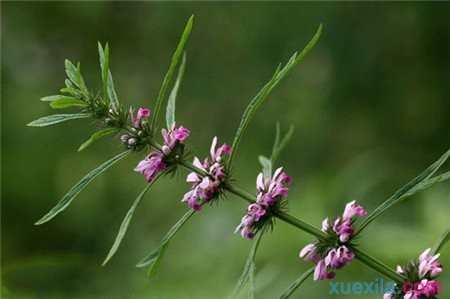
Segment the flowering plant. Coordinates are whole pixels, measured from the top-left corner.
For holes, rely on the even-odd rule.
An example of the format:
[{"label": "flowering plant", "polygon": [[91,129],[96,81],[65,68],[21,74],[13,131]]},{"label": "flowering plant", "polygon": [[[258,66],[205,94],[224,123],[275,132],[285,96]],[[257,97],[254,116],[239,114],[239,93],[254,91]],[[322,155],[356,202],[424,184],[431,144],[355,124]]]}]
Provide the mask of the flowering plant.
[{"label": "flowering plant", "polygon": [[[424,252],[417,261],[394,270],[356,246],[356,238],[371,223],[394,205],[420,191],[450,178],[450,172],[435,174],[450,156],[450,149],[435,162],[415,178],[402,187],[370,213],[354,201],[348,202],[342,215],[333,221],[325,218],[320,229],[297,218],[287,212],[288,193],[292,180],[282,166],[272,171],[278,157],[293,134],[293,127],[283,137],[278,124],[271,157],[259,156],[263,171],[256,177],[256,196],[239,187],[237,179],[230,177],[234,158],[238,152],[240,142],[256,111],[269,96],[271,92],[294,67],[301,62],[318,41],[322,30],[322,25],[302,51],[293,55],[286,64],[277,68],[271,78],[250,102],[243,115],[231,145],[223,144],[219,145],[217,136],[213,138],[209,157],[201,160],[195,156],[191,164],[185,152],[186,142],[192,131],[175,123],[175,110],[177,94],[183,77],[186,61],[184,49],[191,32],[193,21],[191,16],[184,30],[158,94],[151,109],[142,107],[136,110],[121,104],[115,89],[109,61],[109,46],[98,44],[102,82],[102,92],[97,96],[88,89],[81,73],[80,65],[66,60],[65,65],[67,78],[60,94],[41,98],[54,109],[79,108],[77,113],[50,115],[31,122],[29,126],[44,127],[75,119],[91,118],[97,121],[99,129],[79,147],[79,151],[84,150],[98,140],[107,136],[117,135],[125,150],[100,165],[85,176],[44,216],[35,223],[39,225],[47,222],[66,209],[81,191],[93,180],[117,162],[132,153],[146,153],[134,170],[142,174],[148,183],[133,203],[123,220],[116,238],[103,264],[107,263],[117,251],[127,230],[137,206],[153,184],[163,175],[173,172],[179,167],[189,170],[186,180],[191,186],[181,201],[188,205],[189,209],[169,231],[158,246],[138,263],[137,267],[149,267],[151,272],[161,259],[170,241],[185,223],[207,203],[212,202],[224,193],[232,194],[248,203],[247,209],[236,229],[244,238],[253,242],[245,267],[233,294],[237,294],[246,282],[254,283],[256,253],[264,233],[273,226],[276,218],[318,239],[300,250],[300,257],[316,265],[304,273],[287,288],[280,298],[288,298],[313,272],[315,280],[334,279],[336,271],[356,259],[372,269],[391,279],[397,284],[392,293],[385,294],[385,298],[421,299],[426,298],[435,298],[440,291],[440,286],[436,278],[443,268],[438,259],[440,250],[450,238],[450,231],[447,231],[435,247]],[[167,99],[166,124],[162,131],[162,144],[158,143],[159,120],[163,104]],[[248,290],[253,297],[254,286]]]}]

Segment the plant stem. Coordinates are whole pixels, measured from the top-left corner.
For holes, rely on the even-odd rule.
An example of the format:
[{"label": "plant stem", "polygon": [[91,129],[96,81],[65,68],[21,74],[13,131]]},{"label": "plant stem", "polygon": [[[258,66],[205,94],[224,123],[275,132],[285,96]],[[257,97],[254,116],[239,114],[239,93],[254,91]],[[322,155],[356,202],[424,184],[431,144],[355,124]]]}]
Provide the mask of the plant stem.
[{"label": "plant stem", "polygon": [[404,282],[407,279],[401,275],[397,273],[389,267],[380,261],[367,254],[358,248],[352,247],[352,250],[356,256],[358,260],[375,270],[389,278],[400,284]]},{"label": "plant stem", "polygon": [[[363,251],[354,247],[352,247],[355,257],[361,262],[372,269],[401,284],[407,278],[405,278],[383,263],[367,254]],[[281,220],[306,232],[314,236],[319,239],[323,239],[326,238],[326,234],[316,227],[297,218],[287,213],[277,210],[272,211],[273,215]],[[231,193],[250,203],[254,203],[255,201],[254,196],[246,191],[236,186],[233,186],[226,182],[223,187]],[[178,163],[189,170],[197,173],[203,176],[208,176],[209,174],[204,171],[185,161],[183,159]]]}]

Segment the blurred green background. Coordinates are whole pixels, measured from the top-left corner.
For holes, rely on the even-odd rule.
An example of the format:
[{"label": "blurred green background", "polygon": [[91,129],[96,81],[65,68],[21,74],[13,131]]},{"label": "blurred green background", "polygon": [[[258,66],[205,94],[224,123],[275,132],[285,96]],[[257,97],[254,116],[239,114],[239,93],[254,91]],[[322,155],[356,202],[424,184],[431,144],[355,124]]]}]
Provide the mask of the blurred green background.
[{"label": "blurred green background", "polygon": [[[255,190],[254,181],[259,169],[256,156],[270,152],[277,119],[285,129],[291,123],[296,126],[294,138],[280,161],[295,180],[290,195],[290,213],[319,226],[324,217],[340,214],[347,201],[358,200],[370,210],[442,154],[449,145],[450,119],[450,42],[450,3],[270,3],[266,2],[226,3],[186,2],[170,3],[2,2],[2,290],[4,298],[226,298],[240,274],[251,243],[232,233],[245,210],[245,203],[231,196],[217,207],[206,209],[190,221],[172,242],[155,278],[149,281],[144,270],[135,268],[134,264],[156,245],[168,229],[187,209],[179,200],[187,189],[184,170],[173,180],[167,178],[160,181],[141,204],[118,253],[107,267],[100,266],[131,203],[145,185],[143,177],[131,171],[143,153],[128,158],[94,181],[65,212],[46,225],[37,227],[32,224],[53,206],[67,190],[87,172],[122,149],[116,140],[104,140],[80,154],[75,151],[93,130],[92,122],[80,120],[44,129],[25,127],[27,122],[54,112],[38,98],[56,93],[63,86],[65,58],[80,62],[89,87],[98,89],[99,81],[96,41],[109,42],[112,50],[111,66],[120,98],[124,103],[151,107],[185,22],[192,13],[196,15],[194,29],[188,45],[187,69],[178,100],[177,121],[193,130],[188,147],[201,156],[206,155],[212,136],[231,142],[242,112],[249,100],[270,77],[276,65],[304,46],[320,22],[325,26],[320,43],[275,91],[266,105],[259,111],[240,148],[235,177],[248,190]],[[392,209],[372,224],[360,241],[361,247],[392,266],[414,258],[433,243],[450,224],[450,186],[447,182],[421,193]],[[265,237],[257,257],[257,298],[274,298],[310,265],[299,260],[297,251],[313,238],[279,221],[274,232]],[[338,274],[337,281],[373,281],[381,276],[356,261]],[[308,281],[293,298],[329,298],[329,283]],[[450,270],[440,277],[447,294],[440,298],[449,298]],[[450,266],[450,249],[443,251],[442,262]],[[334,296],[336,298],[381,298],[381,295],[357,296]]]}]

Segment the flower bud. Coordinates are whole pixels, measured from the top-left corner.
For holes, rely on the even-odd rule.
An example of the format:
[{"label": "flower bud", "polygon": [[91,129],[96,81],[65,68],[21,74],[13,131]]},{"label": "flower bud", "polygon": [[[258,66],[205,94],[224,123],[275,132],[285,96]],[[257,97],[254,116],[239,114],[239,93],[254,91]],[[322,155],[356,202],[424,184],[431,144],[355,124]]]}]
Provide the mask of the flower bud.
[{"label": "flower bud", "polygon": [[130,138],[131,137],[127,134],[124,134],[120,136],[120,141],[121,139],[122,143],[128,143],[128,141]]},{"label": "flower bud", "polygon": [[135,138],[129,138],[127,142],[129,146],[130,145],[131,146],[136,145],[137,141],[137,139]]}]

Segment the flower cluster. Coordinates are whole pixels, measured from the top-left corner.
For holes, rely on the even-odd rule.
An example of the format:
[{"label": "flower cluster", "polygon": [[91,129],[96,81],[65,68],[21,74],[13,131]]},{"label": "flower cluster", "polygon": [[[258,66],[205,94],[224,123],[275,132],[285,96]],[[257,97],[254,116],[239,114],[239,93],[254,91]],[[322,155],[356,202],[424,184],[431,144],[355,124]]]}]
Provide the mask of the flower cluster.
[{"label": "flower cluster", "polygon": [[442,271],[442,266],[438,260],[440,255],[438,254],[434,255],[430,248],[422,253],[417,261],[410,262],[406,267],[397,266],[397,273],[407,276],[408,280],[404,282],[402,286],[397,286],[392,293],[387,293],[384,295],[384,299],[414,299],[435,298],[440,291],[440,283],[435,279]]},{"label": "flower cluster", "polygon": [[252,239],[255,235],[258,229],[262,227],[269,215],[269,208],[281,202],[281,200],[288,195],[288,188],[291,182],[291,177],[286,174],[280,166],[275,172],[272,177],[264,177],[263,173],[261,173],[257,176],[256,185],[258,193],[256,202],[248,206],[246,215],[242,219],[235,232],[240,232],[242,236],[247,239]]},{"label": "flower cluster", "polygon": [[[172,157],[172,152],[176,154],[179,147],[189,137],[190,131],[182,126],[176,127],[174,123],[170,129],[162,129],[162,134],[164,143],[160,150],[155,150],[151,152],[141,161],[138,164],[134,170],[143,174],[148,183],[152,182],[158,174],[167,169],[172,163],[171,159]],[[147,109],[140,108],[137,113],[136,117],[132,117],[132,121],[134,128],[142,128],[143,120],[149,117],[150,111]],[[130,140],[128,139],[128,144]]]},{"label": "flower cluster", "polygon": [[226,180],[226,171],[223,156],[231,153],[231,148],[228,144],[217,145],[218,139],[214,136],[210,150],[210,157],[205,158],[202,163],[197,157],[194,157],[193,164],[194,166],[205,173],[204,177],[195,172],[192,172],[188,174],[186,181],[192,184],[191,190],[184,195],[182,202],[186,202],[189,207],[196,211],[200,210],[203,204],[210,201],[219,194],[221,184]]},{"label": "flower cluster", "polygon": [[136,115],[131,107],[129,111],[131,122],[131,127],[127,134],[123,134],[120,138],[123,144],[125,144],[127,148],[135,150],[142,148],[142,144],[141,140],[147,135],[146,131],[146,127],[148,123],[148,119],[151,114],[151,110],[147,108],[142,108],[142,107],[137,110]]},{"label": "flower cluster", "polygon": [[336,276],[333,270],[339,269],[350,263],[354,258],[354,254],[348,246],[354,233],[353,224],[354,217],[363,217],[367,215],[366,209],[352,201],[347,204],[342,217],[338,217],[332,225],[327,217],[322,223],[322,231],[327,234],[327,238],[312,244],[306,245],[300,252],[299,256],[304,260],[314,262],[316,266],[314,274],[314,280],[323,280],[332,279]]}]

